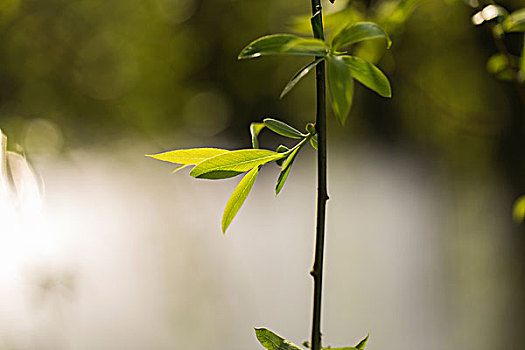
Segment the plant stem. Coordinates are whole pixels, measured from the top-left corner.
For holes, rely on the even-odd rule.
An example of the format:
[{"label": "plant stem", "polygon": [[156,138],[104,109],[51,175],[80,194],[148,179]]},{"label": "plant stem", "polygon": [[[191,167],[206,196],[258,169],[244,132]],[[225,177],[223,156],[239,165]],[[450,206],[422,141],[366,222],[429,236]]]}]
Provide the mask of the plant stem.
[{"label": "plant stem", "polygon": [[[321,328],[320,330],[321,313],[323,262],[325,227],[326,200],[328,200],[327,187],[327,179],[326,174],[327,170],[326,155],[326,97],[325,74],[325,62],[323,61],[316,65],[316,101],[317,99],[316,122],[315,126],[318,136],[318,180],[316,236],[315,255],[313,267],[311,272],[314,282],[313,311],[312,322],[311,345],[312,350],[321,350]],[[318,27],[321,28],[321,32],[316,34],[314,29],[314,35],[316,38],[323,39],[323,27],[320,0],[311,0],[312,8],[312,15],[315,15],[318,11],[320,15],[316,17]]]}]

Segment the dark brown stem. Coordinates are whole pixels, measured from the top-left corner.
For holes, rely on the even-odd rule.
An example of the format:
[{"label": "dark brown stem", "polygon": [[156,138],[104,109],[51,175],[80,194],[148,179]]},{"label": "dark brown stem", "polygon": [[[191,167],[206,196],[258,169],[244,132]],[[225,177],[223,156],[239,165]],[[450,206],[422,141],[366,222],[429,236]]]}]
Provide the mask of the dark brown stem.
[{"label": "dark brown stem", "polygon": [[[328,199],[327,187],[326,137],[326,95],[325,72],[325,62],[321,61],[316,67],[316,101],[317,106],[316,115],[316,129],[318,136],[318,183],[316,237],[314,264],[311,272],[314,282],[313,308],[311,342],[311,350],[321,350],[321,312],[324,246],[326,203]],[[312,16],[319,12],[319,16],[315,16],[317,23],[317,27],[322,29],[320,33],[313,32],[316,38],[323,39],[323,27],[320,0],[312,0]]]}]

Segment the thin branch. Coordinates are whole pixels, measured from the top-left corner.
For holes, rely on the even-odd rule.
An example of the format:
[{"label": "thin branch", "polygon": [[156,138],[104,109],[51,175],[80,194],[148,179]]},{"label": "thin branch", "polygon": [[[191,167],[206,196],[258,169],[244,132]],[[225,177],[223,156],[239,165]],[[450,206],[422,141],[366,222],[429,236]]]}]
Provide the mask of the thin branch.
[{"label": "thin branch", "polygon": [[[316,237],[314,262],[311,274],[314,280],[313,312],[312,319],[312,325],[311,342],[312,350],[321,350],[321,312],[322,290],[325,227],[326,205],[328,199],[327,186],[326,137],[326,95],[325,72],[325,62],[323,61],[316,66],[316,98],[317,102],[316,119],[316,129],[318,136],[318,181]],[[312,25],[322,29],[319,33],[314,30],[314,36],[322,40],[323,36],[322,10],[320,0],[312,0],[312,15],[319,13],[315,18],[316,24]]]}]

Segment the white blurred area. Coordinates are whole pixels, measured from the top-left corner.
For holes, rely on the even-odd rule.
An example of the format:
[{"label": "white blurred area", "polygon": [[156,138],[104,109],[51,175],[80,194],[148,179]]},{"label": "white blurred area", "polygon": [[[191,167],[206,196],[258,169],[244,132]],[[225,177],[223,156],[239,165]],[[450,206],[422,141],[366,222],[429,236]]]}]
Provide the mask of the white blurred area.
[{"label": "white blurred area", "polygon": [[[172,176],[171,166],[142,156],[162,150],[152,145],[129,142],[108,149],[72,150],[60,155],[35,157],[34,166],[47,185],[41,205],[37,190],[26,208],[10,200],[2,201],[0,245],[0,349],[102,349],[114,350],[151,349],[259,349],[252,327],[267,327],[299,344],[309,337],[312,287],[309,273],[313,255],[315,200],[314,152],[306,151],[297,161],[278,199],[272,190],[279,171],[274,165],[266,167],[225,237],[219,229],[222,210],[238,179],[220,181],[194,180],[184,170]],[[504,195],[488,176],[468,184],[460,195],[437,167],[412,156],[365,143],[331,146],[329,157],[329,194],[323,325],[325,345],[352,346],[370,331],[371,337],[367,349],[495,349],[502,341],[507,304],[512,302],[509,269],[505,234],[510,215],[502,204]]]}]

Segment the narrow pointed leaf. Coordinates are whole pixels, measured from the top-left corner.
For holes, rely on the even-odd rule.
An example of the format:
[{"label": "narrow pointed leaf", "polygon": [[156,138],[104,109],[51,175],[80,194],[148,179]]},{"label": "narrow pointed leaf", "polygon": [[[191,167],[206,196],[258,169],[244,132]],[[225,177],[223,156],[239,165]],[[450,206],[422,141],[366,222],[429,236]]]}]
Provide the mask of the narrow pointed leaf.
[{"label": "narrow pointed leaf", "polygon": [[329,56],[327,59],[327,77],[332,107],[335,114],[341,125],[343,125],[348,115],[352,103],[353,93],[353,78],[350,69],[340,56]]},{"label": "narrow pointed leaf", "polygon": [[263,120],[266,127],[278,134],[287,137],[297,139],[301,139],[307,136],[296,129],[285,123],[281,121],[269,118]]},{"label": "narrow pointed leaf", "polygon": [[239,183],[234,190],[227,203],[222,217],[222,231],[224,235],[227,229],[245,201],[254,184],[260,169],[258,166],[248,172]]},{"label": "narrow pointed leaf", "polygon": [[194,165],[198,164],[203,161],[209,158],[222,154],[229,152],[228,150],[213,148],[197,148],[193,149],[187,149],[175,150],[146,156],[163,161],[177,164]]},{"label": "narrow pointed leaf", "polygon": [[285,54],[297,55],[318,56],[325,56],[328,52],[328,48],[327,44],[323,41],[319,39],[313,38],[298,38],[298,39],[291,41],[284,46]]},{"label": "narrow pointed leaf", "polygon": [[312,146],[315,150],[318,150],[318,139],[317,134],[313,136],[310,140],[310,142]]},{"label": "narrow pointed leaf", "polygon": [[[202,178],[213,179],[230,177],[238,175],[240,173],[250,170],[255,167],[285,157],[285,155],[270,150],[256,149],[245,149],[228,152],[208,159],[198,164],[190,173],[191,176],[198,178]],[[216,177],[224,175],[223,177]]]},{"label": "narrow pointed leaf", "polygon": [[283,164],[282,169],[277,182],[275,192],[276,190],[276,196],[279,194],[285,183],[290,172],[291,168],[291,167],[300,148],[301,147],[297,147],[295,150],[294,149]]},{"label": "narrow pointed leaf", "polygon": [[252,122],[250,125],[250,131],[252,139],[252,146],[254,149],[258,149],[259,148],[258,137],[259,134],[265,126],[264,123]]},{"label": "narrow pointed leaf", "polygon": [[255,328],[256,336],[259,341],[264,348],[268,350],[303,350],[299,346],[293,343],[288,341],[271,331],[265,328]]},{"label": "narrow pointed leaf", "polygon": [[296,84],[314,68],[317,64],[323,60],[322,58],[319,58],[308,64],[299,70],[290,80],[286,85],[280,95],[280,98],[283,98]]},{"label": "narrow pointed leaf", "polygon": [[516,223],[523,223],[525,219],[525,195],[523,195],[517,199],[514,204],[513,209],[513,218]]},{"label": "narrow pointed leaf", "polygon": [[388,79],[381,70],[380,70],[374,65],[358,57],[352,56],[341,56],[345,63],[350,69],[352,76],[361,83],[384,97],[391,97],[391,88]]},{"label": "narrow pointed leaf", "polygon": [[366,40],[378,38],[384,38],[387,44],[387,48],[389,48],[391,44],[391,41],[387,33],[380,27],[376,24],[371,22],[358,22],[346,27],[335,35],[332,40],[332,49],[335,50]]},{"label": "narrow pointed leaf", "polygon": [[238,59],[246,59],[269,55],[297,55],[320,56],[324,56],[328,49],[326,43],[317,39],[306,39],[295,35],[287,34],[276,34],[262,37],[248,44],[241,52],[238,57]]},{"label": "narrow pointed leaf", "polygon": [[360,350],[364,350],[369,338],[369,334],[367,334],[367,336],[360,341],[360,342],[354,347]]},{"label": "narrow pointed leaf", "polygon": [[523,8],[518,10],[511,13],[503,22],[503,29],[507,32],[524,32],[525,30],[525,8]]}]

